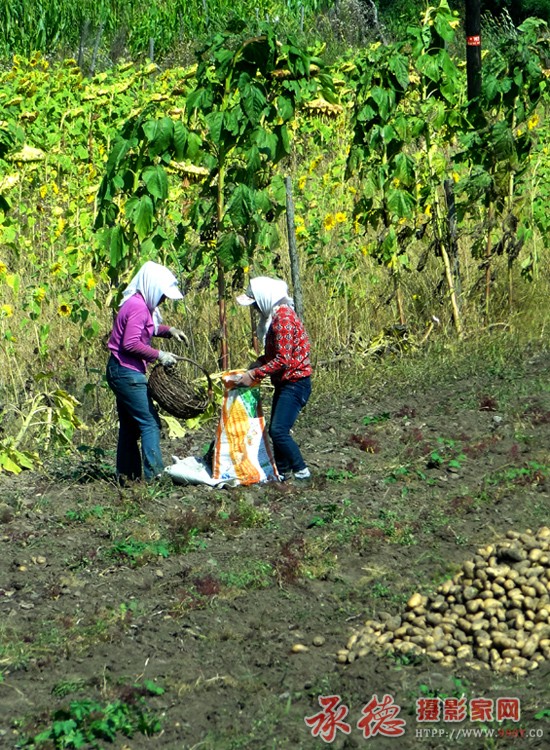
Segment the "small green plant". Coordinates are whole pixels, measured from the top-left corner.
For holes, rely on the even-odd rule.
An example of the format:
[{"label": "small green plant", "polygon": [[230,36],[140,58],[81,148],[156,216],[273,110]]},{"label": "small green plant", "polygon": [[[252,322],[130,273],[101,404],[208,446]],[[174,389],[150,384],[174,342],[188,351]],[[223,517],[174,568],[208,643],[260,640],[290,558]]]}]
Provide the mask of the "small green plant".
[{"label": "small green plant", "polygon": [[392,590],[388,586],[377,581],[373,584],[371,594],[375,598],[386,598],[390,596]]},{"label": "small green plant", "polygon": [[137,565],[146,561],[147,558],[159,556],[164,558],[168,558],[172,551],[170,543],[162,540],[148,542],[130,539],[115,542],[111,548],[106,552],[106,556],[115,559],[128,561],[133,565]]},{"label": "small green plant", "polygon": [[337,482],[342,482],[346,480],[355,478],[356,474],[352,471],[344,470],[338,470],[333,468],[329,468],[325,473],[325,477],[329,480]]},{"label": "small green plant", "polygon": [[75,510],[68,510],[65,515],[68,520],[74,522],[84,522],[90,518],[100,519],[104,516],[105,508],[99,504],[89,509]]},{"label": "small green plant", "polygon": [[459,451],[455,441],[451,439],[447,439],[439,437],[437,440],[437,448],[430,452],[427,464],[427,468],[437,468],[445,466],[449,468],[461,469],[462,463],[466,460],[466,455]]},{"label": "small green plant", "polygon": [[101,741],[114,742],[119,734],[129,738],[139,733],[149,737],[160,732],[161,726],[160,720],[148,711],[145,696],[161,695],[165,690],[151,681],[146,681],[143,686],[131,686],[131,697],[128,701],[118,700],[103,705],[95,700],[85,699],[71,702],[67,708],[61,709],[53,713],[51,725],[45,730],[19,743],[17,747],[34,749],[44,746],[61,750],[86,747],[101,750]]},{"label": "small green plant", "polygon": [[238,569],[234,571],[220,573],[219,578],[221,583],[228,587],[240,589],[246,589],[267,588],[273,580],[274,572],[272,565],[261,560],[249,560]]},{"label": "small green plant", "polygon": [[388,484],[392,484],[404,479],[411,477],[411,472],[409,468],[405,466],[400,466],[392,470],[388,476],[383,479],[384,483]]},{"label": "small green plant", "polygon": [[391,418],[391,414],[388,412],[383,412],[383,413],[372,415],[368,415],[363,418],[363,425],[369,425],[376,424],[387,421]]},{"label": "small green plant", "polygon": [[52,694],[60,698],[66,697],[68,695],[82,690],[87,685],[86,680],[81,679],[79,680],[62,680],[54,685],[51,690]]}]

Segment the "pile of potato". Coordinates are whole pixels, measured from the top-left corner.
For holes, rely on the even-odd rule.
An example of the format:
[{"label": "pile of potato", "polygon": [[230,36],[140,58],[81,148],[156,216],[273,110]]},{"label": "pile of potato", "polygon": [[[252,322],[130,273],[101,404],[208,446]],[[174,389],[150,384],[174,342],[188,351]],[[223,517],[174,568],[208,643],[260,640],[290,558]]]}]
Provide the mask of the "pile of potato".
[{"label": "pile of potato", "polygon": [[550,657],[550,527],[543,527],[535,533],[528,529],[525,534],[509,530],[503,540],[479,549],[473,559],[464,563],[460,571],[450,580],[445,581],[434,594],[427,596],[416,593],[408,600],[406,612],[401,616],[381,615],[378,620],[367,620],[363,628],[350,636],[346,648],[338,651],[337,658],[340,663],[351,662],[372,652],[391,652],[412,656],[424,654],[445,666],[452,666],[458,658],[475,669],[490,668],[498,672],[523,676]]}]

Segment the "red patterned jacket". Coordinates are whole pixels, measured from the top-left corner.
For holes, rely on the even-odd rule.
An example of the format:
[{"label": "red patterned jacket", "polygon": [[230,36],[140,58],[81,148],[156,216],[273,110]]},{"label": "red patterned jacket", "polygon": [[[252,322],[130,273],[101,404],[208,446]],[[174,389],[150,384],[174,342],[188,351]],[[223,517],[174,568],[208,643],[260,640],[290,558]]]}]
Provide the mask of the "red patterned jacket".
[{"label": "red patterned jacket", "polygon": [[260,366],[251,371],[252,376],[259,380],[269,375],[274,384],[282,382],[292,382],[309,376],[313,373],[310,361],[310,344],[308,336],[301,321],[293,309],[286,305],[282,305],[273,312],[272,321],[267,333],[265,344],[265,354],[259,357]]}]

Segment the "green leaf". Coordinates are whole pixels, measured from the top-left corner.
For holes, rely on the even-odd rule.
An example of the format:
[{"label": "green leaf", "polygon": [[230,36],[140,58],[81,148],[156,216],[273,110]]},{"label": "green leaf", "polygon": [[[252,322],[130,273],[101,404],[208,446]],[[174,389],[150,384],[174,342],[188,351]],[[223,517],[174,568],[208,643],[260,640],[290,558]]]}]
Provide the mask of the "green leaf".
[{"label": "green leaf", "polygon": [[240,261],[243,254],[243,247],[239,238],[235,232],[227,232],[219,237],[217,245],[217,255],[222,265],[225,269],[229,269],[239,264]]},{"label": "green leaf", "polygon": [[206,120],[210,136],[214,143],[219,144],[222,142],[222,131],[224,119],[224,112],[220,111],[214,111],[206,116]]},{"label": "green leaf", "polygon": [[406,57],[400,54],[396,54],[389,57],[388,67],[396,78],[400,86],[404,89],[409,85],[409,78],[408,61]]},{"label": "green leaf", "polygon": [[436,56],[426,54],[419,57],[416,61],[417,67],[420,73],[421,73],[429,79],[435,82],[439,81],[441,76],[441,71],[439,63],[439,58]]},{"label": "green leaf", "polygon": [[292,100],[289,98],[281,95],[276,98],[276,105],[278,114],[285,122],[291,119],[294,115],[294,106]]},{"label": "green leaf", "polygon": [[234,191],[228,204],[226,212],[231,219],[233,226],[237,229],[242,229],[248,225],[255,211],[255,199],[254,192],[246,185],[240,183]]},{"label": "green leaf", "polygon": [[107,230],[105,234],[105,244],[108,249],[111,268],[118,269],[122,259],[127,253],[127,244],[123,229],[120,225],[118,225]]},{"label": "green leaf", "polygon": [[375,86],[371,92],[371,96],[378,108],[378,113],[383,120],[387,120],[390,113],[390,93],[385,89]]},{"label": "green leaf", "polygon": [[290,139],[286,125],[282,125],[275,128],[275,133],[277,137],[277,150],[274,158],[274,162],[277,162],[281,159],[290,154]]},{"label": "green leaf", "polygon": [[187,150],[186,155],[192,162],[199,153],[202,147],[202,138],[196,133],[192,132],[188,134],[187,145]]},{"label": "green leaf", "polygon": [[147,167],[144,171],[142,176],[147,188],[148,192],[153,196],[159,200],[165,200],[168,195],[168,182],[166,172],[161,165]]},{"label": "green leaf", "polygon": [[126,211],[128,219],[134,224],[134,228],[140,241],[143,241],[151,231],[153,223],[154,210],[152,200],[147,194],[138,198],[130,199],[126,205]]},{"label": "green leaf", "polygon": [[453,40],[455,36],[454,29],[450,25],[450,21],[453,20],[448,13],[437,12],[434,19],[434,26],[438,34],[444,41],[449,42]]},{"label": "green leaf", "polygon": [[396,218],[407,218],[412,216],[415,205],[414,197],[409,193],[405,191],[397,189],[389,190],[387,201],[388,209],[393,213]]},{"label": "green leaf", "polygon": [[402,152],[397,154],[394,160],[394,175],[399,179],[401,183],[408,187],[414,184],[416,175],[415,172],[415,162],[413,158]]},{"label": "green leaf", "polygon": [[10,458],[10,456],[5,453],[0,452],[0,472],[3,470],[17,475],[21,473],[21,467]]},{"label": "green leaf", "polygon": [[179,161],[184,158],[188,135],[188,131],[181,122],[178,121],[174,123],[173,143],[174,141],[174,158]]},{"label": "green leaf", "polygon": [[242,101],[242,107],[251,124],[255,126],[260,120],[267,102],[267,100],[263,92],[258,85],[250,83],[245,86],[241,93]]},{"label": "green leaf", "polygon": [[172,141],[174,125],[173,120],[167,116],[159,120],[151,120],[145,123],[143,127],[144,132],[149,142],[149,152],[152,156],[162,154],[169,148]]}]

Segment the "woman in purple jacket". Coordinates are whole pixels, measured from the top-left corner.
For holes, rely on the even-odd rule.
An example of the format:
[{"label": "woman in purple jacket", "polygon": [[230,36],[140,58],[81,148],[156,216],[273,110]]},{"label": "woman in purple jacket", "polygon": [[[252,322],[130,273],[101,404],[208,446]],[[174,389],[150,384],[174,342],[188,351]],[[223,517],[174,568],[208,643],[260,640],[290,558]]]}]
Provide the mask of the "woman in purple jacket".
[{"label": "woman in purple jacket", "polygon": [[[158,307],[166,298],[176,300],[184,298],[176,278],[170,269],[148,260],[141,268],[125,290],[108,344],[110,352],[106,375],[108,384],[116,396],[119,426],[116,466],[119,481],[141,479],[143,462],[143,471],[146,481],[159,476],[164,470],[160,446],[160,420],[147,388],[146,368],[148,363],[158,361],[164,366],[174,365],[177,361],[173,354],[151,347],[152,335],[186,342],[185,334],[179,329],[161,324],[162,319]],[[141,437],[141,454],[137,443]]]}]

